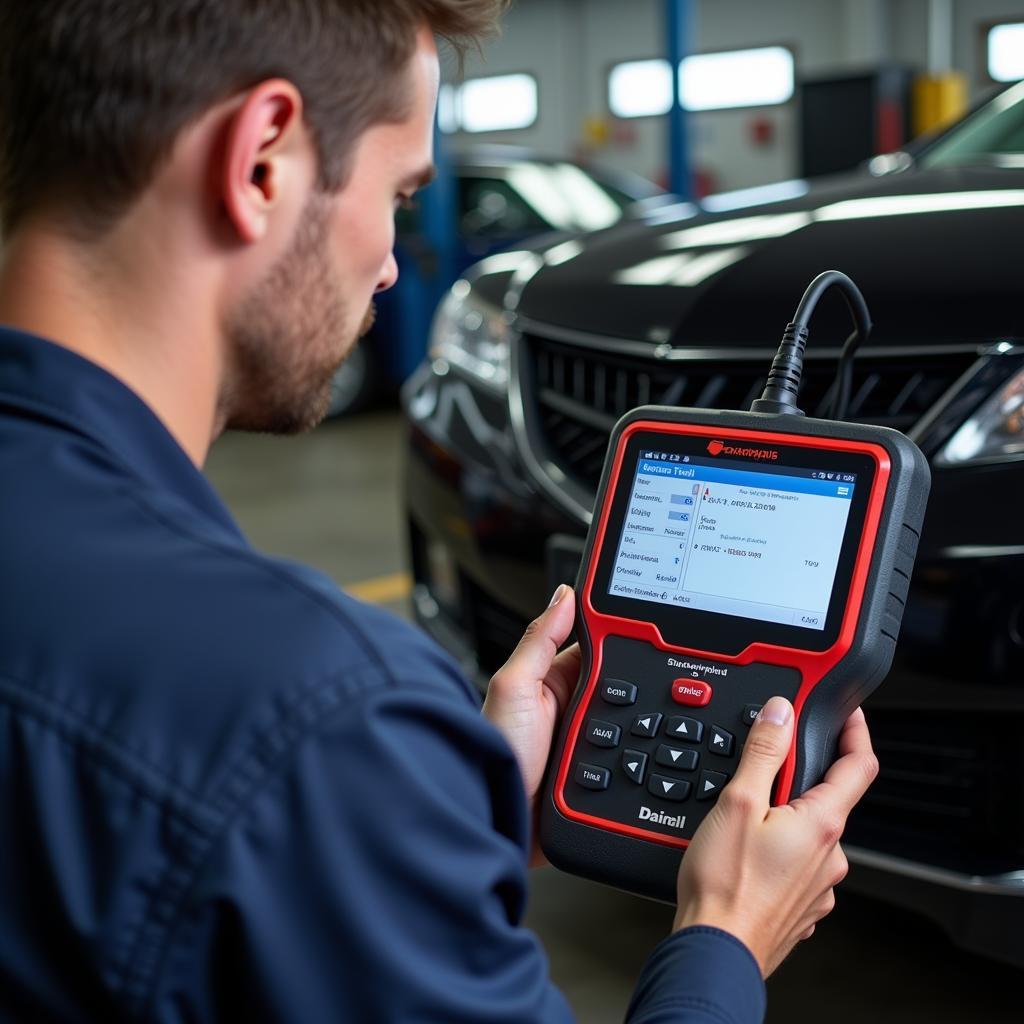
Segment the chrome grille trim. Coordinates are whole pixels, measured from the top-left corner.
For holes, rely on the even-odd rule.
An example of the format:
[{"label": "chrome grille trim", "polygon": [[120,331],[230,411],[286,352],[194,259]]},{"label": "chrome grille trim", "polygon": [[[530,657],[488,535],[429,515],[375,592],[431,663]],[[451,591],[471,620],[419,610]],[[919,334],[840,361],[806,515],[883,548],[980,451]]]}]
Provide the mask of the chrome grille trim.
[{"label": "chrome grille trim", "polygon": [[[528,320],[517,316],[511,362],[510,413],[519,452],[534,481],[557,506],[587,526],[608,435],[613,425],[628,409],[643,404],[685,404],[698,407],[746,409],[760,392],[775,353],[775,348],[687,348],[594,335]],[[961,344],[944,346],[877,346],[864,351],[856,363],[850,419],[887,425],[909,432],[926,419],[985,362],[981,344]],[[823,415],[830,399],[832,374],[840,349],[810,349],[805,359],[805,380],[811,383],[808,415]],[[561,444],[554,435],[563,430]]]}]

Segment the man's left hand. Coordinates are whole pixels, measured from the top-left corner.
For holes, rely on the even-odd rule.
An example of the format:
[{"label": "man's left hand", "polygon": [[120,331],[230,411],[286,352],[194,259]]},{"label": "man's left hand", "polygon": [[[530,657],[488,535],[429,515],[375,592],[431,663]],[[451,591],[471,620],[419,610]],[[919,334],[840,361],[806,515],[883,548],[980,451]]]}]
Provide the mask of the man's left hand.
[{"label": "man's left hand", "polygon": [[[505,665],[492,677],[482,712],[503,734],[516,755],[531,809],[536,811],[536,801],[543,779],[554,734],[577,682],[580,666],[580,649],[577,644],[558,654],[559,648],[572,631],[575,611],[572,587],[561,585],[556,592],[549,607],[529,625],[522,639]],[[534,839],[530,866],[544,862]]]}]

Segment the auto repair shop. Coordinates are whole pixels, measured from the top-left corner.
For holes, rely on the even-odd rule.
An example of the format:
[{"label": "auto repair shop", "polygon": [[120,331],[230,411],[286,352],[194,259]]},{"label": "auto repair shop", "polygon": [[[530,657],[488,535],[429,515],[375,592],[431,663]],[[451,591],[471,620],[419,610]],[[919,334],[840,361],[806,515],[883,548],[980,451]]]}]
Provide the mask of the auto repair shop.
[{"label": "auto repair shop", "polygon": [[[1,17],[0,206],[5,261],[0,269],[0,823],[0,1019],[13,1020],[565,1021],[1020,1022],[1024,961],[1024,98],[1024,2],[1009,0],[380,0],[14,1]],[[348,45],[367,87],[326,69]],[[412,85],[403,107],[382,106],[404,75]],[[796,722],[767,714],[776,694],[788,699]],[[820,807],[828,842],[807,839]]]}]

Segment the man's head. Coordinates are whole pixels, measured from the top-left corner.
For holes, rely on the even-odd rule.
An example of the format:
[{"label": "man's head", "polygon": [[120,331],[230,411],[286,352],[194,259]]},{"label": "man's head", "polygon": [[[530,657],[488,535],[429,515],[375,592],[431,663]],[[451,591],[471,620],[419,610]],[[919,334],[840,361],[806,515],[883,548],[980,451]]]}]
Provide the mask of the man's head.
[{"label": "man's head", "polygon": [[43,220],[86,244],[102,244],[140,211],[157,206],[168,217],[203,213],[203,254],[212,271],[229,267],[217,303],[224,346],[220,417],[229,425],[289,432],[309,426],[322,416],[332,373],[368,319],[372,293],[393,283],[397,274],[392,255],[394,209],[430,175],[437,68],[435,34],[462,45],[491,31],[508,0],[5,0],[0,6],[0,228],[7,239]]}]

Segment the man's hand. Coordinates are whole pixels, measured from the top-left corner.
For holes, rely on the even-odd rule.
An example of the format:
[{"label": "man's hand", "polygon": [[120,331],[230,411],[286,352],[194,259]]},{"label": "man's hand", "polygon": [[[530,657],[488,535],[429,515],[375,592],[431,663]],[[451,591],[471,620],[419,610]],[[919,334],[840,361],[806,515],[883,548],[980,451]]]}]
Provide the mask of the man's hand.
[{"label": "man's hand", "polygon": [[[522,639],[505,665],[492,677],[482,712],[504,735],[514,752],[519,764],[528,801],[533,809],[542,782],[555,731],[578,679],[580,664],[579,647],[575,645],[559,654],[558,649],[572,631],[575,611],[572,588],[562,584],[556,591],[549,608],[529,625]],[[542,859],[535,845],[530,864],[540,863]]]},{"label": "man's hand", "polygon": [[878,773],[863,712],[858,708],[847,722],[839,739],[839,755],[822,782],[785,806],[770,807],[772,784],[791,745],[794,712],[788,701],[777,696],[768,702],[752,727],[737,772],[696,834],[683,860],[678,877],[678,907],[674,929],[700,924],[716,926],[738,937],[751,951],[767,978],[799,941],[812,935],[816,923],[834,907],[833,887],[845,877],[848,864],[839,844],[848,814]]}]

